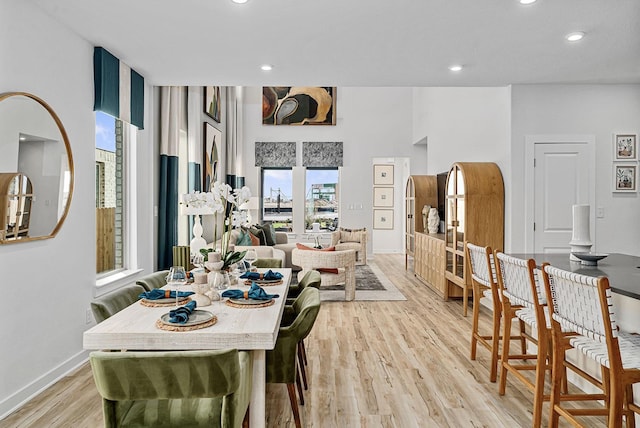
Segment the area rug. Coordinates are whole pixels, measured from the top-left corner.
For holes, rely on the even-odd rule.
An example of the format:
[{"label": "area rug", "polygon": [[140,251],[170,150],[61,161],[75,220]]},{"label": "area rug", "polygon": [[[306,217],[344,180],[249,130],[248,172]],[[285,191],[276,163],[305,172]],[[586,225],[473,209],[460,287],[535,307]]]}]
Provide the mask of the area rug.
[{"label": "area rug", "polygon": [[[407,300],[404,296],[377,266],[374,261],[366,265],[356,266],[356,286],[355,301],[392,301]],[[320,288],[320,296],[322,301],[345,301],[344,285],[326,286]]]}]

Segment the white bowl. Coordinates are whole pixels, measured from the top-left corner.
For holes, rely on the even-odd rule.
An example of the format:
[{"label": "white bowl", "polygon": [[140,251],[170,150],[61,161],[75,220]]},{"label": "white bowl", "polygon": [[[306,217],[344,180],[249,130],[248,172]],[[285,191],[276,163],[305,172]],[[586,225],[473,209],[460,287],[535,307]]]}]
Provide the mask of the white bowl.
[{"label": "white bowl", "polygon": [[596,266],[598,261],[605,258],[610,254],[604,253],[580,252],[572,252],[573,255],[579,259],[583,265],[592,266]]}]

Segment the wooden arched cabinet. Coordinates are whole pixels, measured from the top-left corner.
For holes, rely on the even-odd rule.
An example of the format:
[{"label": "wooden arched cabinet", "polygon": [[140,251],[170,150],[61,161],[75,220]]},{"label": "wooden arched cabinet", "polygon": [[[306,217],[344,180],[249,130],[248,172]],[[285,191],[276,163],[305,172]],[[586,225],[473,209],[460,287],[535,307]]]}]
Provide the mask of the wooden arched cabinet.
[{"label": "wooden arched cabinet", "polygon": [[10,241],[30,237],[29,228],[31,217],[31,213],[33,198],[33,188],[30,178],[21,173],[0,173],[0,240],[6,240]]},{"label": "wooden arched cabinet", "polygon": [[416,244],[416,232],[421,233],[425,233],[422,217],[422,210],[425,205],[438,208],[438,199],[437,180],[436,176],[428,175],[410,175],[407,181],[405,196],[405,269],[407,269],[409,256],[413,257],[415,252]]},{"label": "wooden arched cabinet", "polygon": [[468,296],[471,285],[471,276],[465,252],[465,246],[466,242],[502,250],[504,245],[504,187],[502,174],[499,168],[495,163],[487,162],[459,162],[453,164],[448,175],[446,184],[445,207],[446,226],[445,241],[446,263],[445,276],[448,282],[461,288],[463,292],[463,312],[466,317]]}]

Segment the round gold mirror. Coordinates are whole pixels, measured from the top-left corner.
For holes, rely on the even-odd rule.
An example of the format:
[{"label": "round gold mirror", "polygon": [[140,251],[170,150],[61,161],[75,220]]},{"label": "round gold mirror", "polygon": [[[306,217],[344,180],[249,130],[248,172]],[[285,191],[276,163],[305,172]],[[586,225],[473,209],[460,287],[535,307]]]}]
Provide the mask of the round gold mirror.
[{"label": "round gold mirror", "polygon": [[72,153],[67,134],[58,116],[46,102],[34,95],[22,92],[0,93],[0,148],[3,154],[0,158],[0,244],[4,244],[51,238],[55,236],[61,227],[67,215],[72,198],[74,178]]}]

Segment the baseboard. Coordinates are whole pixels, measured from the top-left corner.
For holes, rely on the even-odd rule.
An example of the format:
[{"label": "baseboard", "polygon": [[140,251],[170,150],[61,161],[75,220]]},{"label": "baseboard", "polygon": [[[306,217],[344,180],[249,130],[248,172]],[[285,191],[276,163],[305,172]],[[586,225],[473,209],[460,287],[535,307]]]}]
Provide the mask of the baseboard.
[{"label": "baseboard", "polygon": [[23,406],[29,401],[38,395],[64,377],[78,368],[88,360],[89,351],[81,351],[51,370],[9,396],[0,402],[0,421],[2,420]]},{"label": "baseboard", "polygon": [[394,249],[376,249],[374,252],[374,254],[404,254],[404,250]]}]

